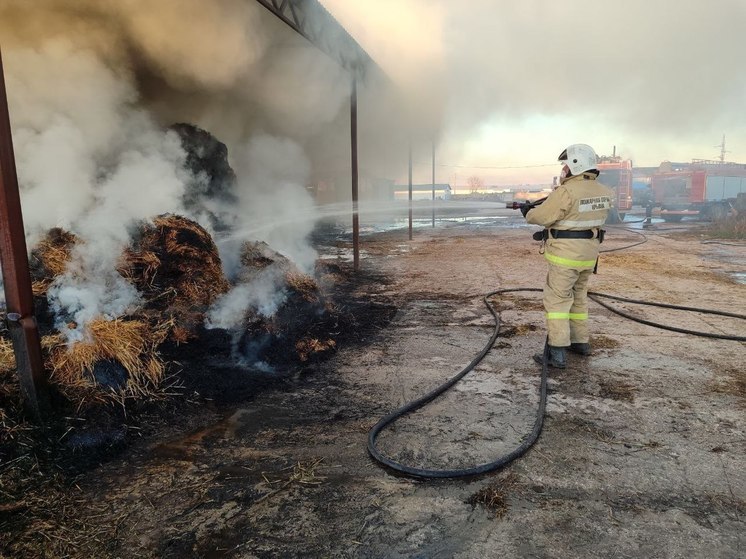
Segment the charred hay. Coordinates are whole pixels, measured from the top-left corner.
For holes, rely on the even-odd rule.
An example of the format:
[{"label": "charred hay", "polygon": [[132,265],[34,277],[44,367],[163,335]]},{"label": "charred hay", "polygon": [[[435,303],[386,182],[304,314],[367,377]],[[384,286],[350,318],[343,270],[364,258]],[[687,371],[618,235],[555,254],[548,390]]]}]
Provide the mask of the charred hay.
[{"label": "charred hay", "polygon": [[222,202],[227,206],[234,204],[237,200],[235,193],[236,175],[228,161],[228,151],[226,145],[218,140],[210,133],[194,125],[186,123],[176,123],[169,128],[180,136],[181,144],[187,155],[186,166],[194,176],[186,185],[182,202],[192,215],[203,215],[208,218],[213,229],[220,231],[227,229],[228,225],[216,208],[215,201]]},{"label": "charred hay", "polygon": [[29,267],[32,283],[35,313],[40,333],[44,335],[53,333],[55,320],[47,299],[47,291],[57,277],[66,272],[74,246],[80,241],[74,234],[57,227],[49,230],[46,235],[32,248],[29,259]]},{"label": "charred hay", "polygon": [[54,278],[64,273],[71,257],[71,252],[78,240],[75,235],[57,227],[50,229],[47,233],[36,245],[31,252],[29,260],[29,266],[32,279],[32,286],[34,295],[45,295]]},{"label": "charred hay", "polygon": [[260,273],[272,272],[277,282],[276,289],[285,293],[284,297],[273,314],[268,317],[252,307],[247,311],[238,343],[239,354],[247,361],[273,366],[285,366],[305,363],[324,356],[336,348],[334,337],[340,333],[338,314],[335,307],[322,292],[316,280],[300,271],[290,260],[273,250],[265,242],[248,242],[243,245],[240,259],[241,269],[238,274],[240,281],[249,283],[259,277]]}]

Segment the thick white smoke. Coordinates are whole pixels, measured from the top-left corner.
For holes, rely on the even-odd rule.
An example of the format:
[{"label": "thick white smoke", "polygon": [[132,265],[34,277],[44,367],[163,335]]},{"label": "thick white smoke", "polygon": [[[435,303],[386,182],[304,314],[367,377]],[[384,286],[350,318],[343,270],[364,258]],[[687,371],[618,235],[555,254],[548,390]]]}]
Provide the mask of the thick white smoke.
[{"label": "thick white smoke", "polygon": [[[181,201],[186,185],[195,179],[184,168],[186,155],[176,134],[164,131],[173,122],[188,122],[206,129],[228,145],[230,160],[238,174],[238,205],[220,209],[236,229],[233,240],[264,240],[309,272],[316,256],[307,239],[316,215],[306,187],[312,171],[305,146],[321,143],[315,137],[336,120],[348,94],[348,81],[338,66],[256,3],[242,0],[164,0],[154,3],[143,0],[79,0],[73,4],[65,0],[0,0],[0,30],[21,196],[30,249],[49,228],[59,226],[80,237],[69,270],[49,289],[49,300],[63,320],[73,323],[68,333],[79,338],[85,323],[95,316],[117,317],[138,305],[137,292],[115,272],[117,260],[135,222],[169,212],[189,216]],[[253,305],[271,291],[260,286],[253,295],[242,294]]]},{"label": "thick white smoke", "polygon": [[284,276],[278,268],[270,266],[256,275],[249,283],[239,284],[217,300],[208,313],[206,323],[208,327],[230,329],[240,325],[244,318],[246,311],[251,310],[256,311],[260,316],[271,317],[285,300],[287,296],[286,290],[276,288]]},{"label": "thick white smoke", "polygon": [[239,211],[246,217],[245,222],[251,224],[246,236],[267,242],[270,246],[292,260],[304,271],[312,272],[317,255],[305,240],[312,230],[317,217],[313,199],[305,189],[310,171],[310,164],[299,145],[292,140],[264,135],[251,138],[248,143],[239,147],[234,166],[242,186],[239,190]]},{"label": "thick white smoke", "polygon": [[35,49],[25,47],[7,50],[9,103],[25,221],[30,247],[51,227],[60,226],[83,240],[75,248],[69,271],[55,280],[48,293],[51,306],[70,327],[61,329],[74,339],[79,338],[86,323],[97,316],[117,317],[130,309],[139,302],[136,290],[116,272],[117,259],[130,239],[130,228],[137,220],[146,219],[167,211],[183,212],[180,201],[188,176],[184,168],[185,154],[175,133],[165,133],[145,111],[136,106],[137,95],[127,77],[118,75],[90,50],[78,47],[64,39],[54,39]]}]

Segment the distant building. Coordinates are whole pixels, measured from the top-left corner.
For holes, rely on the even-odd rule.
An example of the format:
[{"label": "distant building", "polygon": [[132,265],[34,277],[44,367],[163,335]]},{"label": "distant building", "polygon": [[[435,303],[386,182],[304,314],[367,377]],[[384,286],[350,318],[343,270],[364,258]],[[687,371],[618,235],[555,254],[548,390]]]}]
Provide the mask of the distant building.
[{"label": "distant building", "polygon": [[[433,200],[433,191],[435,200],[450,200],[453,193],[453,190],[449,184],[441,183],[436,185],[428,184],[422,184],[412,185],[412,200]],[[409,196],[409,190],[408,185],[391,185],[391,194],[393,199],[398,200],[407,200]]]}]

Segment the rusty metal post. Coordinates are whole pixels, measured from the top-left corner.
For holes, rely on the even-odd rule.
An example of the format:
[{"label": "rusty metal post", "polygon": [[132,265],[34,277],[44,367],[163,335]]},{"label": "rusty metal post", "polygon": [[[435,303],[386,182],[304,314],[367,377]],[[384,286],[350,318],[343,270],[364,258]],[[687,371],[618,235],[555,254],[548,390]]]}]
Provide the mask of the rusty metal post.
[{"label": "rusty metal post", "polygon": [[411,138],[409,144],[409,154],[408,177],[408,201],[409,209],[408,214],[409,218],[408,223],[409,221],[408,230],[409,234],[408,236],[409,240],[413,240],[413,215],[412,211],[413,207],[413,183],[412,179],[413,171],[412,146]]},{"label": "rusty metal post", "polygon": [[48,404],[47,378],[44,370],[39,333],[34,313],[31,281],[12,140],[9,114],[2,61],[2,54],[0,51],[0,260],[6,301],[7,321],[16,359],[16,366],[22,392],[27,409],[39,420]]},{"label": "rusty metal post", "polygon": [[352,226],[353,230],[352,234],[353,240],[353,267],[356,272],[359,268],[359,226],[358,203],[358,150],[357,117],[357,78],[353,74],[350,102],[351,113],[350,118],[351,140],[351,173],[352,195]]}]

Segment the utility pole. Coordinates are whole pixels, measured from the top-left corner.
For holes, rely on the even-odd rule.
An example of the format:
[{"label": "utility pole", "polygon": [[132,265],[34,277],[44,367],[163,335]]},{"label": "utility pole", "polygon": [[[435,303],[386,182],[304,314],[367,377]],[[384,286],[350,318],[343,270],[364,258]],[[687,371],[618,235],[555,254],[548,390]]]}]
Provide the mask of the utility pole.
[{"label": "utility pole", "polygon": [[721,144],[714,147],[718,147],[721,148],[720,155],[720,160],[721,164],[725,164],[725,154],[729,152],[724,148],[726,147],[725,134],[723,134]]}]

